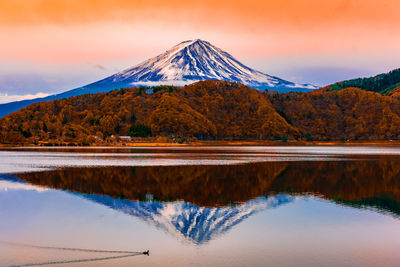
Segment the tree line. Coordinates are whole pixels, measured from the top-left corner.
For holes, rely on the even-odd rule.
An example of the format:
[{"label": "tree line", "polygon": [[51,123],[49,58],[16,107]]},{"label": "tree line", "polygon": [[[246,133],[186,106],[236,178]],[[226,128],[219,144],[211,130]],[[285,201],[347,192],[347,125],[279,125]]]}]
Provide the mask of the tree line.
[{"label": "tree line", "polygon": [[309,93],[286,93],[278,94],[256,90],[236,82],[214,81],[202,81],[180,88],[165,86],[149,88],[126,88],[103,93],[82,95],[65,99],[36,103],[0,119],[0,143],[12,144],[46,142],[73,142],[83,144],[89,144],[108,140],[111,136],[155,137],[204,139],[209,140],[278,139],[283,141],[296,139],[313,140],[345,140],[400,139],[400,101],[396,98],[354,88],[349,88],[338,91],[316,90]]}]

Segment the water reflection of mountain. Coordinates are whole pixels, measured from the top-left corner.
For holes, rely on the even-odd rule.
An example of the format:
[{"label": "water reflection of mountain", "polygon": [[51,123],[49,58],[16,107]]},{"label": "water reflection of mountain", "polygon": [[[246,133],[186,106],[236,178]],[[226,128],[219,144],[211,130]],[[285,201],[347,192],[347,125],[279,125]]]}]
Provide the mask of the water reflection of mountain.
[{"label": "water reflection of mountain", "polygon": [[18,177],[33,184],[83,193],[105,195],[118,198],[124,198],[134,200],[146,200],[146,194],[152,194],[155,200],[169,201],[182,200],[201,206],[212,207],[228,205],[232,203],[240,203],[262,196],[279,193],[299,194],[308,193],[315,194],[330,199],[335,199],[350,202],[358,202],[383,196],[387,196],[396,202],[400,202],[400,160],[395,157],[388,157],[375,160],[337,161],[333,162],[275,162],[217,166],[180,166],[81,168],[60,169],[49,171],[19,174]]},{"label": "water reflection of mountain", "polygon": [[39,172],[18,174],[18,177],[32,184],[71,191],[90,200],[143,220],[174,235],[198,244],[204,243],[227,231],[253,214],[265,209],[276,207],[293,200],[293,194],[314,194],[341,204],[361,208],[367,207],[394,214],[400,215],[400,159],[393,157],[381,157],[377,159],[327,162],[275,162],[217,166],[110,167],[104,168],[70,168]]},{"label": "water reflection of mountain", "polygon": [[[164,202],[150,200],[152,196],[148,196],[149,201],[138,201],[125,199],[113,198],[109,196],[92,194],[72,193],[78,196],[108,207],[112,209],[140,219],[178,238],[198,244],[203,244],[210,240],[214,239],[230,230],[233,227],[252,215],[264,210],[274,208],[293,201],[295,197],[288,195],[280,195],[265,197],[261,197],[239,204],[217,207],[202,207],[182,201]],[[14,177],[7,175],[0,175],[0,191],[4,182],[5,190],[9,188],[20,190],[44,190],[40,187],[30,185]]]},{"label": "water reflection of mountain", "polygon": [[84,195],[84,197],[93,201],[104,205],[124,213],[141,219],[150,224],[179,238],[198,244],[202,244],[207,242],[226,232],[250,216],[263,210],[276,207],[291,202],[294,198],[288,195],[279,195],[266,198],[262,197],[240,204],[222,207],[202,207],[181,201],[167,202],[162,202],[152,201],[148,202],[138,201],[133,201],[125,199],[116,199],[106,196],[95,195]]}]

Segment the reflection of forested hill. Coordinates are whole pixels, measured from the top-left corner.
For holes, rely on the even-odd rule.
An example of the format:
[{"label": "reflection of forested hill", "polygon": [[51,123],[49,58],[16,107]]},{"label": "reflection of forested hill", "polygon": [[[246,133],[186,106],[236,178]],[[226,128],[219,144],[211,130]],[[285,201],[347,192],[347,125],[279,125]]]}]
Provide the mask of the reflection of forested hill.
[{"label": "reflection of forested hill", "polygon": [[83,193],[94,193],[131,199],[145,199],[146,194],[152,194],[156,200],[183,200],[203,206],[216,206],[228,204],[232,202],[242,202],[265,194],[274,178],[286,168],[287,163],[271,164],[204,166],[205,165],[187,166],[132,167],[81,168],[62,169],[42,172],[24,173],[17,175],[22,179],[34,184],[39,184],[55,188],[66,189]]},{"label": "reflection of forested hill", "polygon": [[281,192],[287,192],[300,193],[305,192],[318,193],[329,198],[341,198],[350,201],[354,201],[387,193],[391,195],[398,201],[400,201],[400,161],[396,160],[385,160],[371,161],[350,161],[328,162],[298,162],[290,163],[283,173],[276,177],[269,188],[269,190]]},{"label": "reflection of forested hill", "polygon": [[19,174],[18,177],[34,184],[84,193],[93,193],[125,198],[133,200],[146,199],[146,194],[150,194],[156,199],[165,201],[176,200],[182,200],[201,206],[215,206],[228,205],[234,202],[244,202],[259,196],[280,193],[300,194],[307,193],[317,194],[329,199],[338,199],[354,202],[375,198],[385,195],[398,202],[400,201],[400,160],[382,160],[319,162],[275,162],[221,166],[181,166],[82,168],[62,169],[42,172],[26,173]]}]

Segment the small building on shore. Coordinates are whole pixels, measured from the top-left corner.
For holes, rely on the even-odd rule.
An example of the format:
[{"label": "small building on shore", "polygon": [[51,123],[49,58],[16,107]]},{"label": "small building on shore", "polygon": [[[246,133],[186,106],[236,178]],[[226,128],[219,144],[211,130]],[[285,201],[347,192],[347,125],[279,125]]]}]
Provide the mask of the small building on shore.
[{"label": "small building on shore", "polygon": [[119,136],[120,141],[123,142],[131,142],[132,141],[132,137],[128,136]]}]

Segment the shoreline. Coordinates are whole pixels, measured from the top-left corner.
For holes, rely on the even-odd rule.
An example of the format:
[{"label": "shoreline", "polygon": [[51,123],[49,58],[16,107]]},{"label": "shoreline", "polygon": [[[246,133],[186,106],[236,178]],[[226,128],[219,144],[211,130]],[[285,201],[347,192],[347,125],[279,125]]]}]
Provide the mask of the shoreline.
[{"label": "shoreline", "polygon": [[400,146],[400,140],[390,141],[385,140],[381,141],[344,141],[346,142],[338,141],[290,141],[286,142],[280,141],[200,141],[181,143],[155,142],[137,142],[115,143],[95,143],[89,146],[71,145],[67,143],[63,143],[60,145],[45,145],[45,143],[39,144],[0,144],[0,147],[4,148],[11,147],[37,147],[50,148],[52,147],[57,148],[66,147],[70,148],[89,147],[116,147],[121,148],[128,147],[191,147],[214,146]]}]

